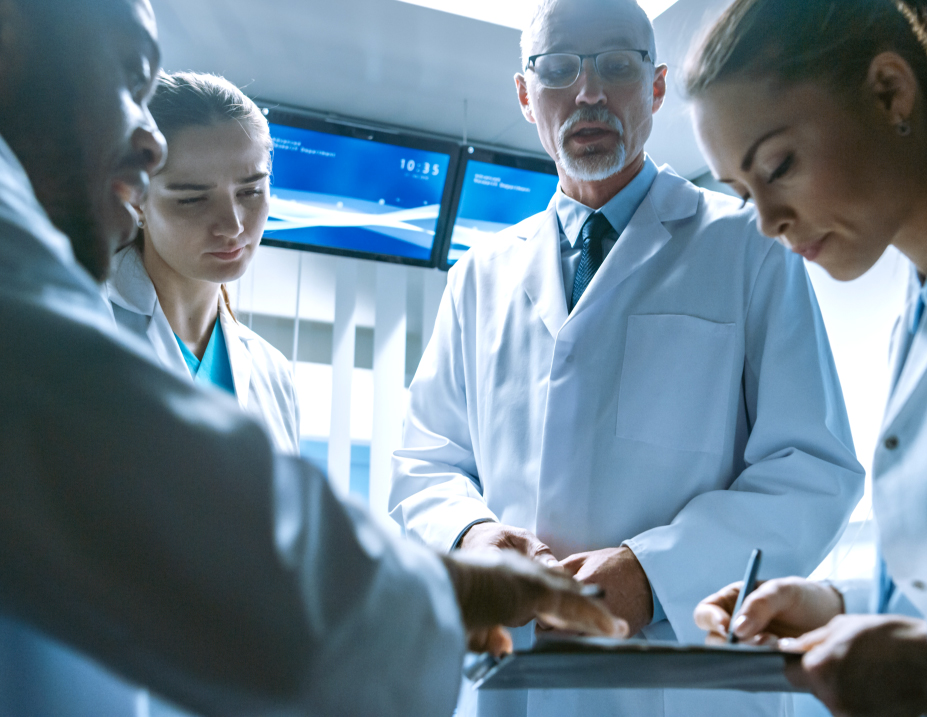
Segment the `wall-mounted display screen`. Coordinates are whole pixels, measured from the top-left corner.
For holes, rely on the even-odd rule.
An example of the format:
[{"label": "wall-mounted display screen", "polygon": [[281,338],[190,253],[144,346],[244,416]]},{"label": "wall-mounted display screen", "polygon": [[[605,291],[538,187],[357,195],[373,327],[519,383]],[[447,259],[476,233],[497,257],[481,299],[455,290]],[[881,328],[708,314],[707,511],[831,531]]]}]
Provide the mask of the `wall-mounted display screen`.
[{"label": "wall-mounted display screen", "polygon": [[457,164],[457,144],[429,138],[354,127],[276,110],[267,111],[274,148],[269,218],[263,237],[271,245],[420,265],[437,265],[441,247],[435,245],[435,238],[442,236]]},{"label": "wall-mounted display screen", "polygon": [[554,163],[550,161],[466,146],[462,152],[459,186],[456,195],[456,213],[446,254],[442,266],[448,269],[469,249],[476,244],[491,238],[496,233],[546,209],[557,187],[558,179]]}]

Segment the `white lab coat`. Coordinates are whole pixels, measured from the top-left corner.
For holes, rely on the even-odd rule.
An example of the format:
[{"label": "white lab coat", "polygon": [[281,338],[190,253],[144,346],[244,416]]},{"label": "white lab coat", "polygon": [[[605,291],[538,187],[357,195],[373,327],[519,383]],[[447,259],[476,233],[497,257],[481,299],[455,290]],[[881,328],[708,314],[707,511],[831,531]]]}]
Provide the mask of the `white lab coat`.
[{"label": "white lab coat", "polygon": [[[299,455],[299,407],[290,363],[279,350],[235,319],[221,298],[218,303],[221,326],[227,344],[236,396],[241,408],[259,418],[268,430],[279,451]],[[144,267],[140,254],[133,245],[115,255],[107,290],[117,324],[147,339],[162,366],[190,381],[191,376],[173,331],[160,305],[156,291]]]},{"label": "white lab coat", "polygon": [[[820,314],[801,259],[756,232],[753,209],[738,210],[732,198],[700,190],[663,166],[650,191],[571,314],[567,313],[560,258],[558,221],[553,206],[469,252],[451,271],[434,332],[412,384],[402,449],[394,453],[390,514],[411,534],[442,551],[451,549],[463,529],[478,519],[490,519],[532,530],[562,559],[576,552],[628,544],[643,566],[669,620],[644,628],[645,637],[696,643],[705,640],[691,618],[698,601],[741,576],[752,548],[764,550],[761,578],[811,572],[836,542],[863,490],[863,472],[855,457],[841,391]],[[777,714],[791,702],[777,697],[715,692],[566,690],[471,694],[482,716],[600,715],[706,717]]]},{"label": "white lab coat", "polygon": [[889,612],[915,613],[902,604],[908,600],[922,614],[927,614],[927,321],[922,321],[916,334],[909,339],[909,329],[921,286],[912,268],[909,295],[905,311],[893,331],[891,355],[893,387],[887,405],[873,462],[873,512],[877,526],[881,551],[891,576],[905,601],[894,599]]},{"label": "white lab coat", "polygon": [[198,712],[215,715],[391,715],[396,717],[450,715],[457,695],[465,639],[453,588],[440,560],[429,551],[391,537],[362,511],[338,502],[320,471],[294,457],[276,454],[265,430],[220,391],[204,391],[157,366],[144,343],[118,332],[100,289],[75,261],[68,242],[48,221],[15,157],[0,138],[0,396],[0,670],[0,703],[0,714],[70,716],[77,699],[24,704],[23,699],[48,700],[52,678],[21,643],[39,631]]}]

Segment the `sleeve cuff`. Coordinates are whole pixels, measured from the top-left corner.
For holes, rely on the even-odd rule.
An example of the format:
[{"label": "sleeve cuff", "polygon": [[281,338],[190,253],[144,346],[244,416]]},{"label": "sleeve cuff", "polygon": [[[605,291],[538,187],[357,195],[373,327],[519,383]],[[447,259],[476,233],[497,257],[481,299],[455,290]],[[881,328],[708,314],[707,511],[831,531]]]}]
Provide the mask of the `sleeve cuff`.
[{"label": "sleeve cuff", "polygon": [[489,518],[480,518],[475,520],[474,520],[464,527],[459,533],[455,539],[451,547],[451,550],[457,550],[460,546],[460,542],[467,531],[475,525],[487,522],[497,522]]},{"label": "sleeve cuff", "polygon": [[665,621],[667,617],[662,605],[651,583],[651,588],[653,604],[653,617],[650,624],[654,624],[658,622]]}]

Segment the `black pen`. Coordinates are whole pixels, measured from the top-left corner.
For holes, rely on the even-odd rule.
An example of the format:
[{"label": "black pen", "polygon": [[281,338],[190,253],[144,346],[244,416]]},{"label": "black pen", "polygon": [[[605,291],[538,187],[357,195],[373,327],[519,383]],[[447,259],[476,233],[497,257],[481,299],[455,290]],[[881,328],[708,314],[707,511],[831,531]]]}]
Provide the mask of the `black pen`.
[{"label": "black pen", "polygon": [[762,554],[761,549],[754,549],[749,559],[741,590],[732,613],[727,642],[730,644],[738,643],[738,639],[734,633],[733,628],[734,622],[742,608],[743,603],[746,597],[754,591]]}]

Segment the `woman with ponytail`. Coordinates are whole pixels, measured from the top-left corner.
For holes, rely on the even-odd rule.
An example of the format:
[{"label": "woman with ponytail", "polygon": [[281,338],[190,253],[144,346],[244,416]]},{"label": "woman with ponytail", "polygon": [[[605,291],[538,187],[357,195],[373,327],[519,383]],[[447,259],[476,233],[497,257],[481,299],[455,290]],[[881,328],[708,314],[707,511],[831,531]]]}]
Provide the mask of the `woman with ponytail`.
[{"label": "woman with ponytail", "polygon": [[867,601],[857,586],[814,582],[801,578],[770,579],[750,595],[731,625],[733,607],[741,586],[733,584],[699,604],[695,620],[716,641],[732,630],[742,641],[765,642],[779,638],[782,648],[803,652],[803,677],[834,714],[912,716],[927,714],[927,528],[927,320],[923,320],[927,263],[927,40],[923,3],[891,0],[736,0],[711,30],[690,63],[687,80],[698,138],[715,177],[755,202],[760,229],[843,281],[859,277],[871,268],[890,244],[898,248],[911,262],[909,301],[892,339],[893,384],[873,465],[873,501],[881,556]]},{"label": "woman with ponytail", "polygon": [[268,194],[272,147],[268,124],[258,107],[236,87],[220,77],[204,74],[176,73],[162,76],[148,107],[168,143],[168,159],[162,170],[152,177],[149,194],[138,210],[139,234],[134,244],[117,253],[107,288],[117,322],[148,341],[161,364],[198,383],[210,384],[235,396],[241,408],[261,418],[279,451],[296,454],[299,450],[299,412],[290,363],[271,345],[236,320],[224,284],[243,276],[260,242],[268,214]]}]

